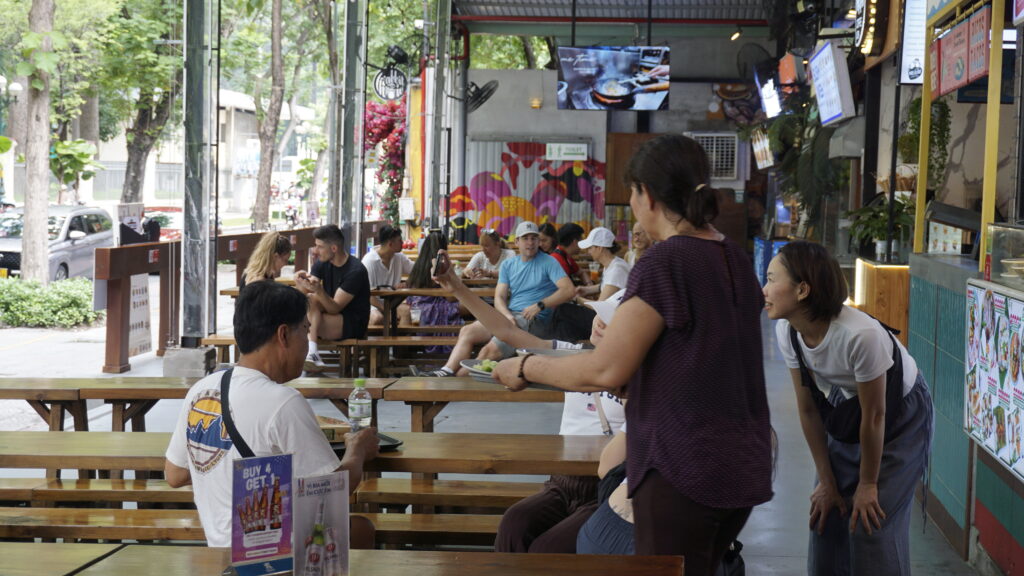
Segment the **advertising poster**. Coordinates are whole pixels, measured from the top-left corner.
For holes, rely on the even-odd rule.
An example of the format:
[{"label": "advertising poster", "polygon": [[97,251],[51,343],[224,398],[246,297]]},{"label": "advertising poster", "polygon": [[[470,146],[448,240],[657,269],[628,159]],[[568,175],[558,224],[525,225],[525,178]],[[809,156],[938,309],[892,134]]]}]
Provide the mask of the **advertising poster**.
[{"label": "advertising poster", "polygon": [[972,82],[988,74],[989,68],[989,31],[991,10],[990,6],[986,6],[969,18],[969,49],[968,82]]},{"label": "advertising poster", "polygon": [[1024,404],[1024,374],[1021,369],[1021,342],[1024,335],[1021,319],[1024,314],[1024,296],[997,285],[980,281],[972,281],[968,284],[966,315],[966,361],[964,429],[983,448],[1020,477],[1024,477],[1024,460],[1022,456],[1022,408]]},{"label": "advertising poster", "polygon": [[924,74],[923,66],[925,53],[926,9],[926,0],[906,0],[904,7],[903,36],[900,61],[901,65],[900,84],[923,84]]},{"label": "advertising poster", "polygon": [[938,39],[933,42],[929,48],[930,53],[929,70],[929,85],[933,98],[937,98],[940,96],[939,89],[939,80],[941,65],[941,57],[942,53],[941,46],[942,40]]},{"label": "advertising poster", "polygon": [[131,291],[129,315],[129,333],[128,338],[129,356],[134,356],[152,351],[152,335],[149,290],[149,276],[145,274],[131,275]]},{"label": "advertising poster", "polygon": [[233,462],[232,519],[232,562],[239,574],[272,574],[292,567],[292,455],[283,455],[238,459]]},{"label": "advertising poster", "polygon": [[1012,23],[1014,27],[1020,26],[1024,21],[1024,0],[1013,0],[1013,8]]},{"label": "advertising poster", "polygon": [[349,496],[347,471],[342,471],[320,476],[300,478],[296,479],[295,522],[295,532],[296,554],[295,573],[307,576],[343,576],[348,574],[349,560]]},{"label": "advertising poster", "polygon": [[969,25],[965,22],[956,26],[942,39],[941,56],[940,95],[944,95],[968,83],[968,69]]}]

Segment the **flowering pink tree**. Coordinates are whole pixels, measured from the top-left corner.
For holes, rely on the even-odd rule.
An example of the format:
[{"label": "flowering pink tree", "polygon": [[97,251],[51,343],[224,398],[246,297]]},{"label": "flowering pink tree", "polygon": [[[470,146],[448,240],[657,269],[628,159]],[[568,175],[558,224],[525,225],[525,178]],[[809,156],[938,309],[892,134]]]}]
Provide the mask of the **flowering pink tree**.
[{"label": "flowering pink tree", "polygon": [[382,142],[382,152],[379,157],[376,175],[377,181],[385,185],[385,190],[381,204],[383,218],[395,226],[399,224],[398,211],[398,199],[401,195],[405,165],[406,132],[405,97],[399,100],[382,102],[367,101],[364,119],[364,150],[371,150]]}]

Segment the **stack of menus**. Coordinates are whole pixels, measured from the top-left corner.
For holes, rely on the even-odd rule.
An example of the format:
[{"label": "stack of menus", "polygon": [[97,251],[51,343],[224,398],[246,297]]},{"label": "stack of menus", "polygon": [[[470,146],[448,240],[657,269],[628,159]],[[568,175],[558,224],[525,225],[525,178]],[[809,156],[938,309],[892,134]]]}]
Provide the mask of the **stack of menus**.
[{"label": "stack of menus", "polygon": [[1024,478],[1024,454],[1022,450],[1022,409],[1024,405],[1024,368],[1022,364],[1022,348],[1024,305],[1024,295],[992,283],[970,280],[967,287],[966,326],[966,362],[964,427],[966,432],[981,446],[1017,475]]}]

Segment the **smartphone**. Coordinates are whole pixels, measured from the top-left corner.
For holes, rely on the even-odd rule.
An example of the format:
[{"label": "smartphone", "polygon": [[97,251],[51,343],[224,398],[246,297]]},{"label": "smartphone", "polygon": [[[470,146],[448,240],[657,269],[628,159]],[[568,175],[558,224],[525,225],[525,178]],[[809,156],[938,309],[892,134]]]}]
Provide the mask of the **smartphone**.
[{"label": "smartphone", "polygon": [[450,267],[450,259],[446,252],[439,252],[436,257],[436,258],[433,270],[433,277],[440,277],[447,274]]}]

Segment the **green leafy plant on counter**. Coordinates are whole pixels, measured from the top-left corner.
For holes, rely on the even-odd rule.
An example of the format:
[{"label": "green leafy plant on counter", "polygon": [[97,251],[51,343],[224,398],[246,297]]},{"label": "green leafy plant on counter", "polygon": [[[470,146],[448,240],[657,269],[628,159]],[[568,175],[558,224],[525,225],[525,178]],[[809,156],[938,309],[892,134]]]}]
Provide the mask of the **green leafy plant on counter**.
[{"label": "green leafy plant on counter", "polygon": [[[888,201],[879,201],[846,213],[846,217],[852,219],[850,227],[850,235],[859,242],[885,240],[888,231],[889,206]],[[893,238],[897,240],[908,238],[914,224],[914,204],[897,196],[894,201],[895,205]]]},{"label": "green leafy plant on counter", "polygon": [[76,278],[52,283],[43,289],[38,282],[9,278],[0,280],[0,324],[9,327],[61,327],[66,328],[91,324],[101,317],[102,313],[93,311],[93,284],[86,278]]}]

